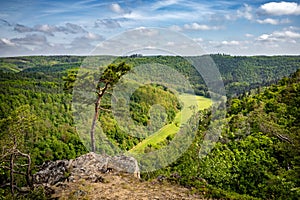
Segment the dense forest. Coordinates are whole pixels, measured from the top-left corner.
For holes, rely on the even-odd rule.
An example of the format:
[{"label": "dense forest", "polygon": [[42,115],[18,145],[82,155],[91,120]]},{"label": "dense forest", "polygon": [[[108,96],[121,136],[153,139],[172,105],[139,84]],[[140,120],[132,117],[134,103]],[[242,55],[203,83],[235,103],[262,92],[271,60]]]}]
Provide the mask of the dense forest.
[{"label": "dense forest", "polygon": [[[211,153],[200,160],[199,155],[199,150],[210,121],[211,113],[209,109],[202,111],[197,134],[195,139],[189,149],[172,165],[154,172],[142,174],[145,180],[160,177],[164,180],[183,185],[212,198],[245,199],[298,199],[300,194],[299,184],[300,176],[299,160],[300,100],[300,56],[255,56],[251,57],[220,55],[211,55],[222,76],[228,98],[227,107],[226,122],[222,132],[222,136]],[[5,199],[9,192],[6,186],[10,176],[7,169],[9,165],[6,154],[17,145],[17,149],[31,155],[31,173],[35,172],[42,163],[48,160],[71,159],[88,152],[76,131],[72,111],[72,89],[66,88],[66,81],[71,77],[75,78],[77,72],[85,58],[77,56],[27,56],[29,57],[0,58],[0,138],[1,149],[0,166],[0,187],[0,199]],[[151,105],[159,103],[167,109],[167,123],[171,123],[181,106],[175,95],[168,89],[160,85],[147,85],[138,89],[132,96],[130,106],[131,116],[137,124],[145,125],[149,123],[149,110]],[[166,65],[176,70],[188,78],[196,94],[201,96],[210,97],[209,92],[201,76],[185,58],[170,56],[146,56],[117,58],[115,62],[124,61],[133,66],[149,63],[157,63],[161,65]],[[110,141],[123,150],[129,150],[143,139],[130,136],[120,128],[110,112],[101,112],[99,119]],[[19,188],[26,184],[26,179],[21,175],[17,175],[14,181]],[[108,95],[103,103],[106,107],[110,107],[109,103],[112,96]],[[24,158],[16,158],[16,162],[25,163]]]},{"label": "dense forest", "polygon": [[206,195],[213,198],[244,199],[298,199],[300,195],[299,187],[300,169],[300,149],[299,142],[300,118],[299,114],[300,96],[300,69],[289,78],[283,78],[276,84],[258,90],[256,94],[241,95],[236,98],[230,99],[228,103],[228,113],[226,119],[227,123],[223,128],[222,136],[210,154],[199,161],[199,150],[209,123],[210,110],[202,111],[206,117],[201,120],[198,132],[196,139],[189,149],[183,156],[170,166],[164,169],[157,171],[152,174],[145,174],[145,177],[150,178],[160,175],[165,179],[174,182],[202,191]]}]

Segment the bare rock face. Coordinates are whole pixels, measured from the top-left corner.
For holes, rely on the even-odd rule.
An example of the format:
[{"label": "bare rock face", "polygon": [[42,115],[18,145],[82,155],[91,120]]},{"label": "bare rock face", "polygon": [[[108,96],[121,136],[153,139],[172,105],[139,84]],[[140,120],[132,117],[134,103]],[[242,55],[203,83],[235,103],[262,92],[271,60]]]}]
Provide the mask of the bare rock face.
[{"label": "bare rock face", "polygon": [[136,159],[132,157],[124,156],[115,156],[108,159],[107,168],[108,169],[112,169],[121,172],[125,172],[134,174],[135,177],[140,178],[140,176],[139,167]]},{"label": "bare rock face", "polygon": [[45,183],[49,184],[50,185],[55,185],[56,183],[64,181],[66,179],[68,171],[68,167],[69,161],[67,160],[60,160],[58,161],[51,162],[53,161],[51,161],[43,163],[42,167],[41,165],[42,170],[37,173],[33,176],[34,183],[40,184]]},{"label": "bare rock face", "polygon": [[71,181],[75,181],[80,179],[84,179],[91,180],[94,182],[101,181],[101,173],[116,172],[131,173],[135,177],[140,178],[139,167],[137,161],[133,157],[123,156],[116,156],[112,157],[104,155],[100,155],[92,152],[81,156],[73,160],[63,160],[53,161],[47,162],[42,165],[41,170],[34,175],[33,178],[35,184],[55,185],[63,182],[66,180]]}]

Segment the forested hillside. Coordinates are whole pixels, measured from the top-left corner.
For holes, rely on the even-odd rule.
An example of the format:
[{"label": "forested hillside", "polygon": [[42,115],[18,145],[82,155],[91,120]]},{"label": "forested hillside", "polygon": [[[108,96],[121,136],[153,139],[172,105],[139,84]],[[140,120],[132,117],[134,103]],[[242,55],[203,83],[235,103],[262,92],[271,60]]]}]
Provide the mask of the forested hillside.
[{"label": "forested hillside", "polygon": [[[235,56],[216,54],[214,54],[209,56],[211,57],[220,71],[226,90],[227,95],[230,97],[238,95],[255,88],[260,87],[274,83],[278,80],[293,73],[300,68],[300,56],[253,56],[249,57],[245,56]],[[79,67],[84,59],[84,57],[72,56],[31,56],[29,57],[3,58],[0,59],[0,70],[3,72],[19,72],[23,71],[24,75],[35,73],[36,77],[54,72],[65,72],[65,70]],[[146,57],[140,56],[130,56],[116,59],[116,63],[124,60],[128,63],[137,66],[144,64],[154,64],[156,63],[168,66],[175,69],[180,73],[187,77],[193,86],[196,94],[204,96],[209,96],[206,86],[201,76],[191,64],[188,59],[177,56],[150,56]],[[53,73],[49,76],[53,77]]]},{"label": "forested hillside", "polygon": [[[197,137],[187,152],[178,160],[170,166],[155,172],[144,174],[143,179],[152,179],[160,175],[173,183],[181,184],[211,197],[232,198],[293,199],[299,198],[299,184],[300,176],[299,165],[300,95],[300,72],[298,71],[289,78],[285,78],[300,68],[300,56],[261,56],[245,57],[222,55],[211,55],[222,75],[228,97],[234,97],[229,99],[225,126],[221,138],[212,152],[200,161],[198,154],[202,140],[210,120],[210,111],[205,109],[199,123]],[[29,57],[0,58],[0,143],[1,149],[0,166],[0,186],[5,186],[10,176],[7,169],[10,163],[5,159],[5,149],[11,149],[16,145],[19,150],[30,154],[32,172],[36,171],[38,166],[48,160],[69,159],[74,158],[87,152],[75,128],[72,112],[72,90],[64,90],[67,77],[71,74],[75,75],[85,57],[75,56],[27,56]],[[149,121],[149,110],[151,105],[160,103],[165,107],[168,114],[166,123],[172,123],[176,114],[181,110],[181,105],[173,93],[163,86],[150,84],[140,88],[132,96],[130,105],[131,115],[137,124],[146,125]],[[119,58],[114,62],[124,61],[134,67],[146,63],[158,63],[172,67],[189,79],[197,95],[209,97],[207,88],[201,77],[185,58],[171,56],[153,56],[149,57],[127,57]],[[138,144],[142,139],[133,137],[121,130],[110,112],[101,112],[99,119],[102,123],[103,129],[113,143],[123,150],[128,150]],[[20,187],[25,185],[26,179],[20,175],[16,175],[15,184]],[[0,188],[0,197],[8,194],[10,190]],[[104,105],[110,109],[109,102],[110,98],[109,94]],[[24,164],[23,159],[15,161]]]},{"label": "forested hillside", "polygon": [[229,97],[241,94],[254,88],[265,86],[274,83],[278,80],[293,73],[300,68],[300,56],[251,56],[249,57],[243,56],[217,55],[211,55],[211,56],[218,67],[223,79],[227,94]]},{"label": "forested hillside", "polygon": [[32,151],[33,163],[40,164],[46,160],[69,158],[78,156],[86,151],[76,134],[75,128],[73,124],[71,109],[71,95],[63,93],[63,82],[62,78],[66,73],[66,68],[81,66],[76,57],[74,63],[70,62],[64,57],[28,57],[22,58],[1,59],[1,66],[14,65],[14,69],[21,70],[20,72],[16,73],[0,71],[1,76],[0,87],[1,92],[0,97],[1,135],[3,138],[6,132],[14,122],[14,117],[17,117],[24,112],[31,116],[34,116],[35,119],[29,130],[33,135],[25,140],[35,140],[24,146]]},{"label": "forested hillside", "polygon": [[209,121],[210,111],[203,111],[207,117],[203,118],[200,122],[197,138],[186,153],[178,160],[170,166],[151,174],[144,174],[146,178],[161,176],[167,180],[181,184],[189,187],[193,187],[209,197],[217,198],[242,199],[251,199],[255,198],[268,199],[299,199],[300,195],[300,131],[300,118],[299,114],[300,98],[300,69],[289,78],[284,78],[277,84],[265,88],[257,94],[253,95],[242,95],[237,98],[230,99],[228,103],[228,113],[226,119],[226,125],[223,129],[222,136],[210,154],[202,159],[199,159],[199,152]]}]

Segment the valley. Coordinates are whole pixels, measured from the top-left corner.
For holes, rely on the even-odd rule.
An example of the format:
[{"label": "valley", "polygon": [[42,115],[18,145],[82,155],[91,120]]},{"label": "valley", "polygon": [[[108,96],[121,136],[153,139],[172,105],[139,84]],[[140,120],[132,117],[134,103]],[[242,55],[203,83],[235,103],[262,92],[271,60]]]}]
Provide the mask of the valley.
[{"label": "valley", "polygon": [[130,148],[129,153],[135,154],[136,153],[144,153],[146,147],[150,147],[148,146],[159,148],[158,144],[164,142],[167,137],[173,138],[178,131],[179,131],[181,126],[185,126],[184,125],[191,116],[191,113],[193,113],[192,109],[196,109],[201,110],[208,109],[211,105],[212,103],[210,99],[200,96],[193,95],[189,94],[180,94],[179,97],[180,101],[183,103],[183,107],[181,111],[177,113],[172,123],[168,124],[164,126],[158,131],[154,133],[148,137],[131,149]]},{"label": "valley", "polygon": [[[143,172],[140,180],[122,174],[104,173],[103,176],[107,183],[94,183],[84,180],[75,183],[65,182],[67,189],[59,185],[57,189],[56,198],[68,199],[80,193],[82,198],[96,198],[95,195],[104,199],[113,199],[137,190],[136,197],[140,194],[151,197],[157,193],[158,199],[163,199],[164,192],[171,198],[202,199],[299,199],[300,193],[299,171],[300,161],[299,131],[300,127],[300,96],[300,56],[235,56],[216,54],[211,56],[219,70],[225,87],[227,99],[226,106],[227,110],[219,139],[213,143],[214,147],[205,157],[200,158],[199,153],[212,120],[210,94],[202,77],[185,58],[174,56],[146,56],[117,58],[114,63],[124,62],[133,67],[148,63],[166,64],[188,79],[196,95],[186,94],[185,88],[180,84],[177,89],[182,92],[177,95],[162,84],[146,84],[138,88],[130,97],[129,114],[135,124],[144,127],[151,123],[151,106],[158,104],[164,108],[166,112],[162,117],[166,120],[164,125],[146,138],[135,137],[119,127],[118,122],[111,111],[111,89],[103,97],[101,104],[104,109],[100,111],[97,121],[110,145],[104,145],[100,139],[96,144],[97,154],[102,152],[115,155],[121,152],[133,155],[148,155],[171,144],[180,128],[185,125],[191,114],[197,112],[201,114],[198,119],[199,123],[195,130],[195,137],[185,152],[175,161],[154,171]],[[1,148],[0,163],[0,199],[45,199],[50,198],[45,188],[34,188],[32,176],[39,171],[42,165],[50,161],[73,160],[90,152],[90,138],[88,133],[81,137],[74,119],[73,92],[74,83],[85,57],[81,56],[25,56],[19,57],[0,58],[0,144]],[[61,175],[66,178],[71,174],[67,172]],[[115,152],[111,146],[118,147],[119,152]],[[174,76],[166,72],[166,79]],[[93,102],[88,101],[85,105],[93,106]],[[13,196],[10,188],[15,188]],[[154,157],[155,161],[164,158]],[[17,189],[29,189],[22,192]],[[28,165],[28,155],[30,155],[30,162]],[[91,125],[86,125],[87,131]]]}]

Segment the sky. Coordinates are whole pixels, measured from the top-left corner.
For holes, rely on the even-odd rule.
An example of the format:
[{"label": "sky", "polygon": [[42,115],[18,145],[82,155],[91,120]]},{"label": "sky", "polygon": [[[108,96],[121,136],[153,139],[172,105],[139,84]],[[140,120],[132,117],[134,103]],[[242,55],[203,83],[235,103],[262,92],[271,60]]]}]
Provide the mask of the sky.
[{"label": "sky", "polygon": [[199,0],[155,0],[151,1],[147,0],[126,1],[86,0],[77,1],[65,0],[0,0],[0,57],[27,55],[57,55],[61,54],[80,55],[88,55],[101,43],[129,31],[144,28],[158,28],[181,34],[195,42],[206,54],[218,53],[234,55],[300,55],[300,2],[295,0],[285,1],[247,0],[243,1],[237,0],[228,1],[222,0],[211,0],[207,1]]}]

